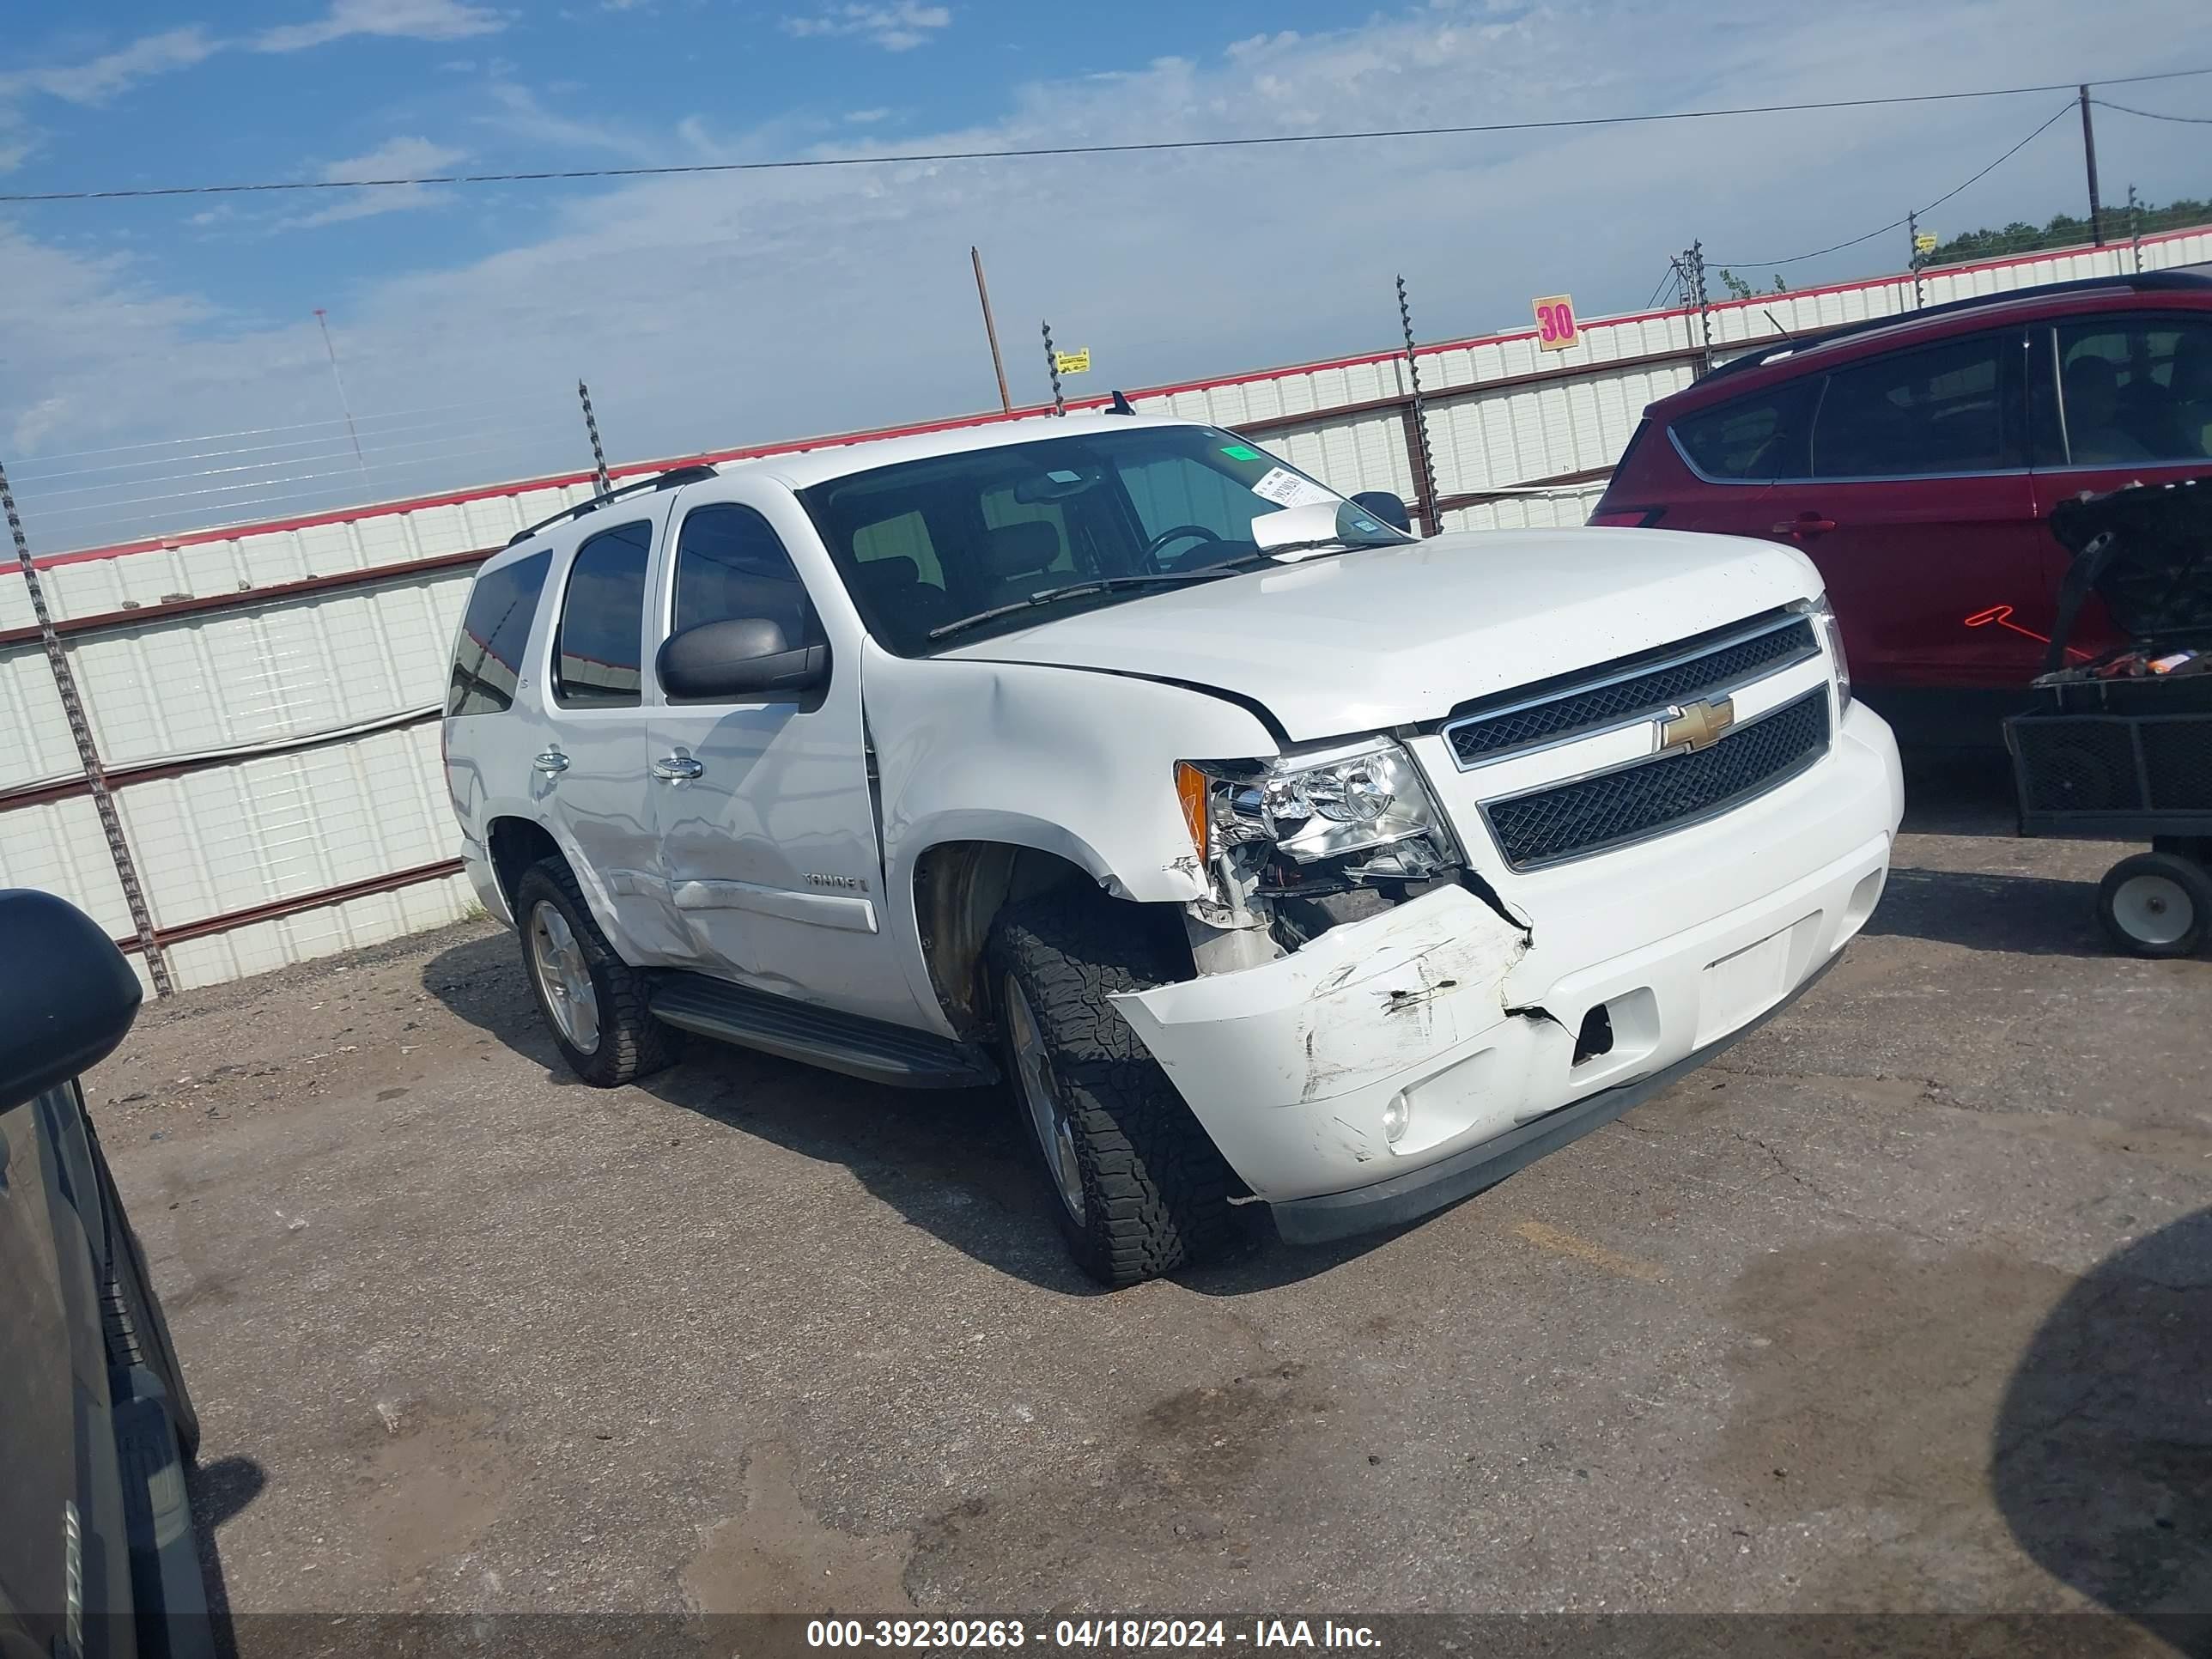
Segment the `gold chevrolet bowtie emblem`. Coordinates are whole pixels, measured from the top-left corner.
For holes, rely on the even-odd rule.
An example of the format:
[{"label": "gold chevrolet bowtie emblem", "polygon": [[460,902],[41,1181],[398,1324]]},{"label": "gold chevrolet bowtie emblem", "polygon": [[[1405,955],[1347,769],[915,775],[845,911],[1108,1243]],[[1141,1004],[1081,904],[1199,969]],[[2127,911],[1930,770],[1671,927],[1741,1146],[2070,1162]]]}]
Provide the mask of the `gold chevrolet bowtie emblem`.
[{"label": "gold chevrolet bowtie emblem", "polygon": [[1711,747],[1733,726],[1735,718],[1731,698],[1723,697],[1714,701],[1699,701],[1673,708],[1659,725],[1658,750],[1662,753],[1680,750],[1692,752]]}]

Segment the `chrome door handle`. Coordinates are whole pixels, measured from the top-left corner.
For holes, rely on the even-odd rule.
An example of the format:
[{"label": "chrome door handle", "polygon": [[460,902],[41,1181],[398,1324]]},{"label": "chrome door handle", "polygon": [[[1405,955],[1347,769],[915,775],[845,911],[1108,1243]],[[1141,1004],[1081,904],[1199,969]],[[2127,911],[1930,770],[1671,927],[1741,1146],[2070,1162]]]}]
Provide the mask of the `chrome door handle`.
[{"label": "chrome door handle", "polygon": [[550,750],[535,756],[532,764],[537,771],[550,775],[556,775],[567,770],[570,763],[569,757],[556,750]]},{"label": "chrome door handle", "polygon": [[656,760],[651,763],[651,772],[655,778],[664,781],[682,781],[696,779],[702,775],[705,769],[697,759],[688,757],[672,757]]}]

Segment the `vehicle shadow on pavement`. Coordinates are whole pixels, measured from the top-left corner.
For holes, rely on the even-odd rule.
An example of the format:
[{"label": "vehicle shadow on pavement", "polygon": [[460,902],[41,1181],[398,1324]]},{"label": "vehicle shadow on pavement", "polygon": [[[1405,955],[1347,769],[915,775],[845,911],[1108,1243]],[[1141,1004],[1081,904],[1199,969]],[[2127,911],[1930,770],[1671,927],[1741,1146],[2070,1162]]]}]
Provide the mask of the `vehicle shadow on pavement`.
[{"label": "vehicle shadow on pavement", "polygon": [[2056,1578],[2193,1655],[2212,1652],[2212,1208],[2175,1222],[2108,1257],[2075,1283],[2037,1331],[2010,1381],[1992,1437],[1989,1478],[1998,1507],[2021,1548]]},{"label": "vehicle shadow on pavement", "polygon": [[2006,954],[2107,958],[2114,953],[2095,920],[2096,884],[2047,878],[1893,866],[1880,903],[1863,930],[1867,935],[1910,938]]},{"label": "vehicle shadow on pavement", "polygon": [[[987,1267],[1048,1290],[1075,1297],[1103,1293],[1066,1257],[1012,1098],[1000,1090],[895,1091],[696,1037],[676,1066],[632,1085],[657,1099],[816,1161],[843,1166],[872,1194],[905,1219]],[[422,982],[453,1013],[542,1067],[551,1087],[587,1089],[563,1064],[527,986],[514,935],[505,933],[456,945],[425,964]],[[1283,1247],[1255,1206],[1249,1240],[1225,1261],[1177,1277],[1191,1289],[1214,1297],[1240,1295],[1309,1278],[1378,1243],[1371,1237],[1318,1250]]]},{"label": "vehicle shadow on pavement", "polygon": [[2003,753],[1932,749],[1906,750],[1901,755],[1906,793],[1903,833],[2011,838],[2017,834],[2017,804],[2009,757]]},{"label": "vehicle shadow on pavement", "polygon": [[266,1470],[252,1458],[234,1455],[189,1469],[186,1489],[195,1526],[210,1626],[210,1636],[216,1659],[235,1659],[237,1650],[228,1589],[216,1536],[219,1528],[249,1506],[267,1485]]}]

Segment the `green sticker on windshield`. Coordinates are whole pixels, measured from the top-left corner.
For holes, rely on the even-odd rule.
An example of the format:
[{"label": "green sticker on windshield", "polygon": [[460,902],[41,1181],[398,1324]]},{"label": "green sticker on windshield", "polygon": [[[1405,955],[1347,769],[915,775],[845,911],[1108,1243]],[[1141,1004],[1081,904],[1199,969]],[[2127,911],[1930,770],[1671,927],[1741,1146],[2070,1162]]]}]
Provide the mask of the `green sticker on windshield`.
[{"label": "green sticker on windshield", "polygon": [[1239,444],[1223,447],[1221,453],[1230,459],[1240,461],[1258,461],[1263,459],[1261,453],[1248,446]]}]

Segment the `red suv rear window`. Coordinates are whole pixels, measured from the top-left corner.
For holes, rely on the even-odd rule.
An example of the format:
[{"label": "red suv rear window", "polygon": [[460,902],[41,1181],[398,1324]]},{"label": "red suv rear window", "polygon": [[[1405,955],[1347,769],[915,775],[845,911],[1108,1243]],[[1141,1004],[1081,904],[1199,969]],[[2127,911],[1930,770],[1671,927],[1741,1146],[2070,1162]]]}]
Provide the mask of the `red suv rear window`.
[{"label": "red suv rear window", "polygon": [[1692,465],[1708,479],[1736,482],[1760,482],[1806,474],[1809,455],[1809,434],[1820,380],[1817,375],[1790,381],[1677,420],[1672,432]]}]

